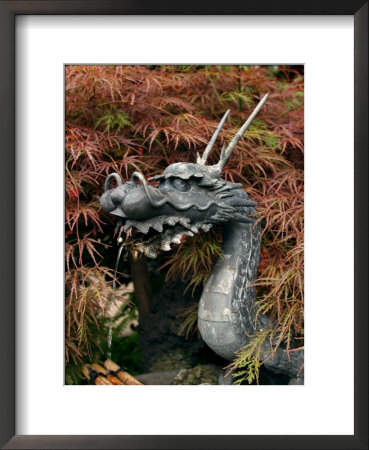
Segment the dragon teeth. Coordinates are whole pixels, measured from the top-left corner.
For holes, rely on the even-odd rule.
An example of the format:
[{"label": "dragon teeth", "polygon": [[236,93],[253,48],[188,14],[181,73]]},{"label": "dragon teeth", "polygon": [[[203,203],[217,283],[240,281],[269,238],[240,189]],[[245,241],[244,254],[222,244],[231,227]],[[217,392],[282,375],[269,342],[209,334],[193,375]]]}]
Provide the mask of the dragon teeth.
[{"label": "dragon teeth", "polygon": [[168,224],[172,226],[173,226],[178,222],[179,218],[174,216],[169,216],[171,217],[167,217],[164,219],[164,223]]},{"label": "dragon teeth", "polygon": [[161,246],[161,250],[166,251],[170,251],[171,249],[170,244],[167,242],[163,242]]},{"label": "dragon teeth", "polygon": [[209,228],[212,228],[212,224],[204,224],[200,227],[205,231],[207,232],[211,229]]},{"label": "dragon teeth", "polygon": [[193,233],[198,233],[198,228],[196,227],[192,227],[190,228]]},{"label": "dragon teeth", "polygon": [[179,218],[179,220],[178,220],[181,225],[187,228],[191,227],[190,226],[189,221],[190,223],[190,219],[188,218],[181,218],[183,217]]},{"label": "dragon teeth", "polygon": [[162,221],[158,220],[156,220],[152,222],[151,225],[152,228],[159,232],[162,232],[163,230],[163,221],[161,220]]},{"label": "dragon teeth", "polygon": [[145,223],[138,223],[137,221],[136,225],[135,225],[138,230],[143,233],[146,234],[148,233],[150,226],[149,224]]},{"label": "dragon teeth", "polygon": [[172,239],[171,242],[176,244],[180,244],[181,242],[182,235],[180,234],[179,235],[175,235]]},{"label": "dragon teeth", "polygon": [[163,230],[163,225],[159,224],[154,224],[156,225],[152,226],[152,228],[159,232],[162,232]]}]

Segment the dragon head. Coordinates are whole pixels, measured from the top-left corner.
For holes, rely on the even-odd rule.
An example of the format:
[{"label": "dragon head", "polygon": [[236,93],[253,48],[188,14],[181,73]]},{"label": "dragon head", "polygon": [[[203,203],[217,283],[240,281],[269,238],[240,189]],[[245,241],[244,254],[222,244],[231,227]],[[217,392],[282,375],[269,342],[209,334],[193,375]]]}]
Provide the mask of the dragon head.
[{"label": "dragon head", "polygon": [[[254,221],[250,216],[254,211],[255,202],[251,201],[243,190],[241,184],[229,182],[221,178],[221,173],[233,150],[269,96],[265,95],[248,119],[231,141],[227,147],[223,146],[218,163],[210,166],[205,163],[218,135],[229,113],[229,109],[224,115],[202,155],[197,154],[197,163],[185,163],[181,162],[169,165],[164,172],[149,179],[159,182],[158,188],[148,184],[141,173],[134,172],[130,181],[123,183],[120,176],[116,173],[110,174],[105,181],[105,191],[100,200],[101,207],[106,212],[119,217],[120,223],[130,240],[128,244],[131,248],[155,259],[159,250],[170,250],[170,243],[180,243],[184,235],[192,236],[201,229],[207,231],[216,223],[235,221],[248,223]],[[110,180],[114,178],[118,186],[110,190]]]}]

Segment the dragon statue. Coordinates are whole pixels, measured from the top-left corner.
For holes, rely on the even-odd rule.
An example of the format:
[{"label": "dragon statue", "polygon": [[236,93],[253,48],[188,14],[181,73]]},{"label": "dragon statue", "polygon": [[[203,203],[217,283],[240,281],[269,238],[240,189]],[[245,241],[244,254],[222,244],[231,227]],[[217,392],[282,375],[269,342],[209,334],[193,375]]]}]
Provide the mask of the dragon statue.
[{"label": "dragon statue", "polygon": [[[141,173],[134,171],[131,181],[123,183],[118,173],[109,174],[105,182],[105,191],[100,200],[101,207],[106,212],[119,217],[118,225],[131,239],[129,246],[151,258],[156,258],[158,251],[170,251],[172,243],[179,244],[184,236],[192,236],[200,230],[208,231],[215,224],[221,223],[223,232],[223,254],[214,267],[201,296],[198,312],[198,325],[202,338],[215,353],[231,362],[235,357],[235,352],[249,343],[251,335],[271,327],[270,319],[255,308],[255,290],[252,284],[256,279],[260,253],[260,227],[256,225],[254,217],[256,203],[249,199],[241,184],[227,181],[221,178],[221,173],[233,150],[267,99],[268,93],[263,98],[245,123],[227,146],[223,146],[218,164],[206,165],[207,158],[228,115],[228,109],[202,155],[197,154],[197,163],[177,163],[169,165],[162,174],[148,179],[159,181],[158,188],[149,185]],[[261,348],[261,359],[266,367],[275,373],[283,373],[291,377],[290,384],[303,384],[303,350],[285,352],[282,345],[272,351],[272,343],[266,340]],[[109,190],[111,179],[115,179],[117,186]]]}]

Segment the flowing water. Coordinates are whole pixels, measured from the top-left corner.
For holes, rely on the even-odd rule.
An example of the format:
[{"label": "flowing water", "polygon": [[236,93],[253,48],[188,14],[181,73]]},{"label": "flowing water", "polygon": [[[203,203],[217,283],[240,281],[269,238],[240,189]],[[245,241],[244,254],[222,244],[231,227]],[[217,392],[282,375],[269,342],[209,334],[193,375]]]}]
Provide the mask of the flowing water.
[{"label": "flowing water", "polygon": [[[112,309],[114,305],[115,296],[112,293],[112,297],[109,302],[108,313],[108,317],[110,318],[109,322],[108,333],[108,340],[107,359],[111,361],[111,359],[112,336],[114,323]],[[114,274],[113,285],[113,292],[117,289],[117,275],[119,263],[124,247],[128,253],[127,247],[138,240],[135,240],[128,243],[122,243],[119,249],[116,261]],[[107,367],[107,374],[109,371],[109,367]]]},{"label": "flowing water", "polygon": [[[112,336],[114,323],[113,317],[112,310],[114,303],[115,298],[113,293],[111,298],[110,298],[108,310],[108,317],[110,318],[109,322],[108,333],[108,341],[107,360],[111,360]],[[113,291],[115,291],[117,287],[117,274],[119,262],[122,252],[122,251],[126,244],[123,243],[120,247],[118,253],[116,261],[114,274],[113,285]],[[109,372],[109,367],[110,366],[106,367],[107,373]]]}]

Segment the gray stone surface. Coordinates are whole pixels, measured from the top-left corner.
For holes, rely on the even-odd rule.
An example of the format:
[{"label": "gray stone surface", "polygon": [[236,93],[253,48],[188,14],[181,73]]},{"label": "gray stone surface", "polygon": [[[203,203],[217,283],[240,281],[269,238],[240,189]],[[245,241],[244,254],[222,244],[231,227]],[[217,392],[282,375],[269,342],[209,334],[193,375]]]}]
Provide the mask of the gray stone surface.
[{"label": "gray stone surface", "polygon": [[136,376],[137,381],[138,380],[145,385],[168,385],[172,384],[175,377],[178,373],[180,371],[176,370],[172,370],[170,371],[162,371],[143,374]]},{"label": "gray stone surface", "polygon": [[304,385],[304,378],[298,377],[300,378],[290,378],[290,379],[288,384],[291,385]]},{"label": "gray stone surface", "polygon": [[218,385],[219,370],[220,369],[212,365],[199,365],[195,367],[188,369],[181,369],[175,377],[172,384],[179,385],[199,385],[201,384]]}]

